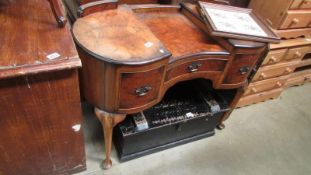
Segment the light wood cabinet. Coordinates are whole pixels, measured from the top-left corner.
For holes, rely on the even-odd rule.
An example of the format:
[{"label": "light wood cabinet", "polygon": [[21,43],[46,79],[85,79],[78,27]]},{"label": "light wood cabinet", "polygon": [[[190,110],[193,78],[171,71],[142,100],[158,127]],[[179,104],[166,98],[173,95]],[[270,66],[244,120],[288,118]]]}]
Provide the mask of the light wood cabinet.
[{"label": "light wood cabinet", "polygon": [[298,9],[310,9],[311,7],[311,0],[296,0],[292,1],[290,8],[291,10]]},{"label": "light wood cabinet", "polygon": [[270,46],[271,50],[267,55],[258,71],[254,76],[249,86],[245,91],[243,96],[239,102],[237,106],[240,107],[245,106],[267,100],[276,98],[280,95],[282,91],[288,87],[303,84],[311,81],[311,43],[309,38],[299,38],[295,39],[287,40],[283,40],[278,44],[271,44]]},{"label": "light wood cabinet", "polygon": [[311,15],[310,4],[310,0],[272,0],[274,1],[268,0],[251,0],[249,7],[251,8],[268,23],[275,29],[289,29],[305,27],[310,27]]}]

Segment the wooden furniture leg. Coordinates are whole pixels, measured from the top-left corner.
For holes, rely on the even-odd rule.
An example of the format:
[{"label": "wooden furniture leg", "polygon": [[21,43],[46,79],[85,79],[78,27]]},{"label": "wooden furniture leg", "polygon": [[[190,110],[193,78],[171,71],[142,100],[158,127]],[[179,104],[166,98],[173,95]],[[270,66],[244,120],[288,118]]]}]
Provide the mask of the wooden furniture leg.
[{"label": "wooden furniture leg", "polygon": [[230,108],[231,110],[227,112],[226,113],[222,118],[219,124],[218,126],[217,124],[217,129],[221,130],[225,128],[225,126],[224,121],[229,118],[230,115],[236,107],[236,106],[240,99],[243,95],[245,91],[245,90],[248,85],[244,85],[246,86],[243,86],[238,89],[236,94],[234,98],[230,104]]},{"label": "wooden furniture leg", "polygon": [[112,166],[111,155],[112,137],[113,131],[113,127],[125,119],[126,115],[127,114],[114,114],[106,112],[97,108],[95,108],[95,114],[102,124],[104,136],[105,145],[105,149],[106,157],[104,161],[103,162],[103,167],[104,169],[108,169]]}]

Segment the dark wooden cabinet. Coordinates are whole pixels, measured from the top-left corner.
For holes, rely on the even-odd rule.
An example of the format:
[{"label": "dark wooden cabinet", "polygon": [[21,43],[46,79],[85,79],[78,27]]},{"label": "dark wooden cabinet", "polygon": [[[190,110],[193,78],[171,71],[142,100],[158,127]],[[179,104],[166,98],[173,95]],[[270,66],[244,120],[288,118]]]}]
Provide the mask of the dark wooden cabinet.
[{"label": "dark wooden cabinet", "polygon": [[0,175],[20,175],[47,174],[51,175],[70,174],[86,169],[84,145],[82,127],[82,114],[80,102],[80,96],[78,74],[78,70],[81,66],[81,62],[76,51],[70,32],[68,24],[62,28],[58,28],[48,1],[21,0],[13,1],[0,0],[0,44],[0,126]]}]

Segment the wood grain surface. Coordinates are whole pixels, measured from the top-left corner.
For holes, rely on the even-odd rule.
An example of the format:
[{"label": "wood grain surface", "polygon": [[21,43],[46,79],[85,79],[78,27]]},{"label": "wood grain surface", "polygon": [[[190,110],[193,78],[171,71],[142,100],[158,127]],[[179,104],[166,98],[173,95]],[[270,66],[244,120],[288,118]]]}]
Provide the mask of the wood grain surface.
[{"label": "wood grain surface", "polygon": [[[230,114],[243,94],[249,76],[255,64],[259,64],[266,51],[266,43],[230,41],[224,38],[211,38],[204,32],[204,28],[200,28],[200,24],[204,24],[199,19],[186,16],[183,10],[183,6],[159,5],[131,5],[130,9],[120,5],[117,10],[109,10],[92,14],[79,19],[74,26],[74,32],[78,46],[78,51],[82,61],[83,92],[84,96],[99,112],[99,118],[106,118],[103,124],[105,135],[105,142],[106,158],[104,162],[104,168],[110,168],[112,163],[110,159],[112,130],[115,123],[111,120],[119,115],[120,119],[116,122],[121,122],[124,118],[121,114],[130,114],[140,112],[160,102],[167,90],[178,82],[201,78],[211,80],[215,89],[232,89],[233,94],[229,103],[231,110],[222,117],[220,125],[224,127],[223,122]],[[142,45],[149,36],[159,43],[155,46],[161,46],[160,40],[171,54],[154,61],[152,59],[156,54],[151,50],[147,50]],[[132,33],[133,25],[141,27],[144,29]],[[237,42],[239,47],[234,47]]]},{"label": "wood grain surface", "polygon": [[[0,0],[0,21],[1,25],[0,30],[0,76],[4,70],[6,72],[5,76],[11,76],[20,75],[14,70],[18,69],[25,74],[33,72],[28,66],[37,66],[40,71],[51,70],[48,65],[63,65],[61,60],[69,62],[73,67],[78,67],[82,65],[78,57],[78,55],[75,49],[68,25],[63,28],[58,28],[48,1],[30,0],[25,1],[23,0],[8,1],[4,0]],[[49,59],[48,55],[55,53],[60,55],[53,59]],[[67,61],[72,59],[72,61]]]},{"label": "wood grain surface", "polygon": [[140,63],[142,64],[155,61],[161,59],[170,55],[170,54],[160,41],[148,28],[148,27],[138,20],[135,15],[125,4],[113,10],[108,10],[104,12],[91,14],[83,18],[78,19],[73,26],[73,34],[78,44],[94,56],[105,61],[123,64],[135,64]]},{"label": "wood grain surface", "polygon": [[50,175],[69,174],[86,169],[82,127],[82,114],[80,104],[80,100],[78,82],[78,70],[63,70],[63,71],[44,73],[34,75],[0,80],[0,126],[1,130],[0,135],[0,175],[23,175],[46,174]]},{"label": "wood grain surface", "polygon": [[283,40],[278,44],[270,44],[270,49],[277,49],[293,47],[308,45],[311,45],[311,38],[297,38],[295,39]]},{"label": "wood grain surface", "polygon": [[237,107],[241,107],[257,103],[265,101],[272,99],[278,98],[281,94],[283,90],[282,88],[279,88],[275,89],[258,93],[241,98],[236,106]]},{"label": "wood grain surface", "polygon": [[168,50],[172,53],[173,57],[179,57],[196,53],[205,52],[216,53],[222,52],[226,52],[226,50],[220,46],[217,42],[204,33],[182,14],[175,9],[170,10],[156,10],[143,13],[138,11],[136,14],[140,20],[147,24],[150,29],[164,44]]}]

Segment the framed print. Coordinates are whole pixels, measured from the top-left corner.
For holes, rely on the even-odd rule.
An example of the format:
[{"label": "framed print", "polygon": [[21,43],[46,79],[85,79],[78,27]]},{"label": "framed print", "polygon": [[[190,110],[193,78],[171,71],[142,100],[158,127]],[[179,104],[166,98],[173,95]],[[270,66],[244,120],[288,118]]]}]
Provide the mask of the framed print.
[{"label": "framed print", "polygon": [[200,11],[212,36],[216,36],[232,38],[248,40],[257,41],[263,42],[276,43],[280,42],[280,38],[264,23],[253,13],[251,9],[240,8],[223,5],[209,3],[203,2],[198,2],[199,4]]}]

